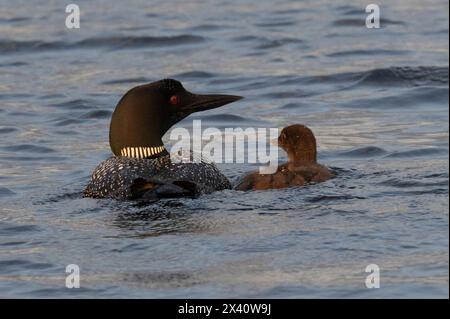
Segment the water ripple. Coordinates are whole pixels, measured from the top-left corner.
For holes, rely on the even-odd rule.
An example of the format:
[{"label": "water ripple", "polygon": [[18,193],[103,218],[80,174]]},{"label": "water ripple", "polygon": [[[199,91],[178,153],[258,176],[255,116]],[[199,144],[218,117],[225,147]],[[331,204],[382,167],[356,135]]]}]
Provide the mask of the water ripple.
[{"label": "water ripple", "polygon": [[48,42],[42,41],[25,41],[3,40],[0,41],[0,53],[14,53],[21,52],[30,53],[44,51],[46,51],[80,49],[92,49],[105,48],[117,50],[122,49],[127,49],[149,47],[159,47],[172,46],[201,43],[205,41],[204,37],[193,35],[180,35],[176,36],[154,37],[127,37],[123,36],[111,37],[104,37],[88,38],[74,43],[59,41]]},{"label": "water ripple", "polygon": [[38,153],[43,154],[47,153],[51,153],[55,152],[55,150],[49,147],[30,144],[17,144],[19,145],[7,146],[1,147],[0,149],[11,152],[19,152]]}]

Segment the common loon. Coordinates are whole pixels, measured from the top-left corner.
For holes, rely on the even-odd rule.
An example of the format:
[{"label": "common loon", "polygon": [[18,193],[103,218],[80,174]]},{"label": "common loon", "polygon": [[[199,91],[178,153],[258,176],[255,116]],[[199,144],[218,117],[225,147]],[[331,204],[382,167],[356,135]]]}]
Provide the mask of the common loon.
[{"label": "common loon", "polygon": [[333,177],[334,174],[326,167],[317,163],[317,151],[316,140],[313,133],[307,126],[296,124],[284,128],[281,132],[278,138],[278,145],[286,151],[289,161],[279,166],[274,174],[261,174],[254,172],[247,175],[235,186],[235,190],[258,190],[277,189],[295,186],[301,186],[307,183],[316,183],[325,181]]},{"label": "common loon", "polygon": [[124,199],[157,199],[165,197],[196,196],[206,193],[231,188],[230,182],[218,169],[214,164],[203,161],[186,163],[172,161],[170,155],[165,148],[162,141],[162,137],[172,126],[192,113],[216,108],[238,100],[243,97],[230,95],[200,95],[191,93],[184,89],[180,82],[172,79],[165,79],[159,81],[135,87],[128,91],[121,99],[113,112],[110,126],[109,141],[111,149],[114,155],[98,165],[94,171],[89,184],[84,191],[85,197]]}]

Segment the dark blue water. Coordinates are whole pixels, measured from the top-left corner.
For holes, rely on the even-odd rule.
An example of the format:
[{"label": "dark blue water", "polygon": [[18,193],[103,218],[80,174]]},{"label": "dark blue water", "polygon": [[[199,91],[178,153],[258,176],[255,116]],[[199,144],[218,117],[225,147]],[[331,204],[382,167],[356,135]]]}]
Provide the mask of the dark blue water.
[{"label": "dark blue water", "polygon": [[[108,1],[78,1],[82,12],[80,30],[65,29],[65,5],[59,2],[34,1],[17,4],[1,0],[0,5],[0,297],[326,297],[350,298],[391,297],[449,297],[449,267],[449,162],[448,1],[380,1],[382,29],[366,29],[364,23],[365,1],[178,1],[131,1],[121,4]],[[143,207],[133,203],[81,198],[81,193],[96,165],[109,156],[108,131],[110,116],[119,98],[134,85],[173,76],[194,92],[214,92],[243,95],[246,100],[187,118],[180,126],[190,127],[193,119],[203,119],[203,125],[221,128],[239,126],[283,127],[298,122],[310,126],[318,137],[320,161],[339,171],[338,177],[325,183],[299,188],[261,192],[223,191],[196,199],[168,200]],[[81,289],[65,288],[65,266],[77,263],[81,269]],[[381,288],[366,289],[364,268],[373,262],[380,267]],[[255,167],[249,164],[228,164],[219,166],[232,181]]]}]

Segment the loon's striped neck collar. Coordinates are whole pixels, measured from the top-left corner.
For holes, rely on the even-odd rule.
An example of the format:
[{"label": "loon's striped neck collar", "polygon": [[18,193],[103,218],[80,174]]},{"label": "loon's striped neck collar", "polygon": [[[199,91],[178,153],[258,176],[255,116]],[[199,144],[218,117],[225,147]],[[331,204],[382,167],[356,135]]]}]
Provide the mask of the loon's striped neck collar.
[{"label": "loon's striped neck collar", "polygon": [[121,149],[120,154],[122,156],[136,158],[151,158],[158,157],[166,153],[168,153],[167,152],[164,146],[158,146],[154,147],[125,147]]}]

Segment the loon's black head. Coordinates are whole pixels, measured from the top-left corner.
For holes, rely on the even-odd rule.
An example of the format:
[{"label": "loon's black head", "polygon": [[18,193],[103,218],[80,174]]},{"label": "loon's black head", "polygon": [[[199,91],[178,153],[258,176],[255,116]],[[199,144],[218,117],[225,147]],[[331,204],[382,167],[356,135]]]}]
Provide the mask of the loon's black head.
[{"label": "loon's black head", "polygon": [[163,154],[167,154],[163,146],[162,137],[168,130],[172,126],[192,113],[216,108],[238,100],[243,97],[228,95],[200,95],[191,93],[184,89],[180,82],[172,79],[167,79],[135,87],[128,91],[119,102],[112,116],[109,136],[111,151],[116,155],[144,158]]}]

